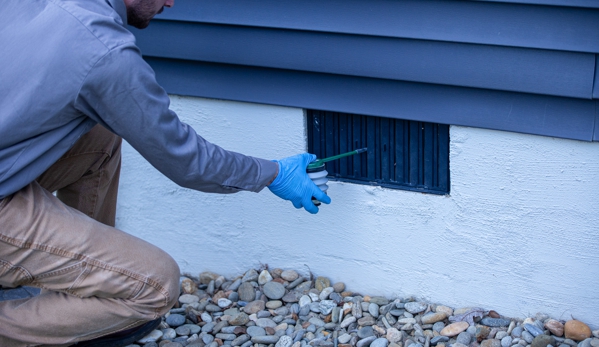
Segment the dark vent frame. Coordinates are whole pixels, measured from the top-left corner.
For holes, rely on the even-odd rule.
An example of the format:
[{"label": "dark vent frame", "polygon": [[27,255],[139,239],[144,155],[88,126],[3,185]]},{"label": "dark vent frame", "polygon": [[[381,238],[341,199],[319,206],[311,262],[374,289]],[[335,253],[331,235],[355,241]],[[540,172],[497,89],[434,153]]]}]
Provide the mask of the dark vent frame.
[{"label": "dark vent frame", "polygon": [[445,195],[449,193],[449,125],[371,116],[312,110],[307,110],[308,152],[315,154],[319,159],[365,147],[369,147],[367,153],[355,155],[326,163],[329,179],[363,184],[377,185],[382,187]]}]

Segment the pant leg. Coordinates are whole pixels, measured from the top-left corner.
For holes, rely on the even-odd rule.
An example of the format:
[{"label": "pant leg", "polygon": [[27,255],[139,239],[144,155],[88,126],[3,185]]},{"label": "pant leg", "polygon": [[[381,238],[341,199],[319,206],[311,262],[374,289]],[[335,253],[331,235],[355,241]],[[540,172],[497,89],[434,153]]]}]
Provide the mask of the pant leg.
[{"label": "pant leg", "polygon": [[116,207],[121,161],[121,138],[107,130],[102,125],[97,125],[86,134],[81,137],[70,150],[37,179],[41,186],[51,192],[56,192],[56,196],[68,206],[75,208],[90,217],[110,226],[115,226]]},{"label": "pant leg", "polygon": [[15,347],[45,345],[60,346],[109,334],[138,325],[165,314],[176,301],[179,293],[179,268],[170,256],[158,248],[142,240],[99,222],[64,204],[34,181],[22,190],[0,201],[0,284],[8,286],[25,285],[40,287],[46,289],[38,296],[29,299],[0,302],[0,347]]}]

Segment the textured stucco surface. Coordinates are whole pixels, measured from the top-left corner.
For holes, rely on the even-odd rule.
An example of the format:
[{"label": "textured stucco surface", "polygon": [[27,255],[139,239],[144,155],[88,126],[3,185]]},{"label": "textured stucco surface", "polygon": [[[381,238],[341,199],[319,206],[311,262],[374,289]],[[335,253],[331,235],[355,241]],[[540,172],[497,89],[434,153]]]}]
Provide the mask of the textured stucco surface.
[{"label": "textured stucco surface", "polygon": [[[177,260],[183,271],[196,274],[208,270],[230,276],[263,264],[327,276],[333,281],[344,281],[350,289],[371,295],[402,296],[412,295],[456,307],[481,306],[515,318],[543,312],[562,319],[577,318],[599,328],[599,234],[599,144],[453,126],[450,131],[451,195],[439,196],[335,182],[330,183],[329,194],[334,202],[313,216],[277,198],[266,189],[259,194],[246,192],[232,195],[205,194],[180,188],[152,168],[129,145],[125,146],[117,222],[118,227],[165,249]],[[301,109],[172,96],[172,109],[207,139],[231,150],[266,158],[279,158],[305,151],[304,113]]]}]

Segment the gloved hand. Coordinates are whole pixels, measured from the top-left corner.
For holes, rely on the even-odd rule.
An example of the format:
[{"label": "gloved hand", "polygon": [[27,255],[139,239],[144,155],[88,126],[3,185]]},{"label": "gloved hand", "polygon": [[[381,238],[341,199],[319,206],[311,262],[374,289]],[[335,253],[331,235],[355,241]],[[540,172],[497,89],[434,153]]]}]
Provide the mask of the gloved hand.
[{"label": "gloved hand", "polygon": [[279,164],[279,173],[272,183],[268,187],[274,194],[283,199],[291,201],[296,208],[304,207],[305,210],[313,214],[318,213],[318,208],[311,200],[313,196],[319,201],[329,205],[331,201],[330,197],[320,190],[307,175],[306,170],[308,164],[317,159],[315,155],[307,153],[301,154],[274,161]]}]

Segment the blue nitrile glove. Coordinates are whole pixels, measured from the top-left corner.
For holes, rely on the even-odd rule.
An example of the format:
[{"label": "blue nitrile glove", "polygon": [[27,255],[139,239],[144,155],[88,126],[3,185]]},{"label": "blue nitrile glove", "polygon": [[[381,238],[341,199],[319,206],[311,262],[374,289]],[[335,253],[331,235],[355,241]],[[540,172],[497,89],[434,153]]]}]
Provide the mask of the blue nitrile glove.
[{"label": "blue nitrile glove", "polygon": [[307,175],[306,170],[308,164],[317,159],[315,155],[307,153],[301,154],[274,161],[279,164],[279,173],[272,183],[268,187],[274,194],[283,199],[291,201],[296,208],[304,207],[306,211],[316,215],[318,208],[311,200],[313,196],[319,201],[329,205],[331,201],[330,197],[320,190]]}]

